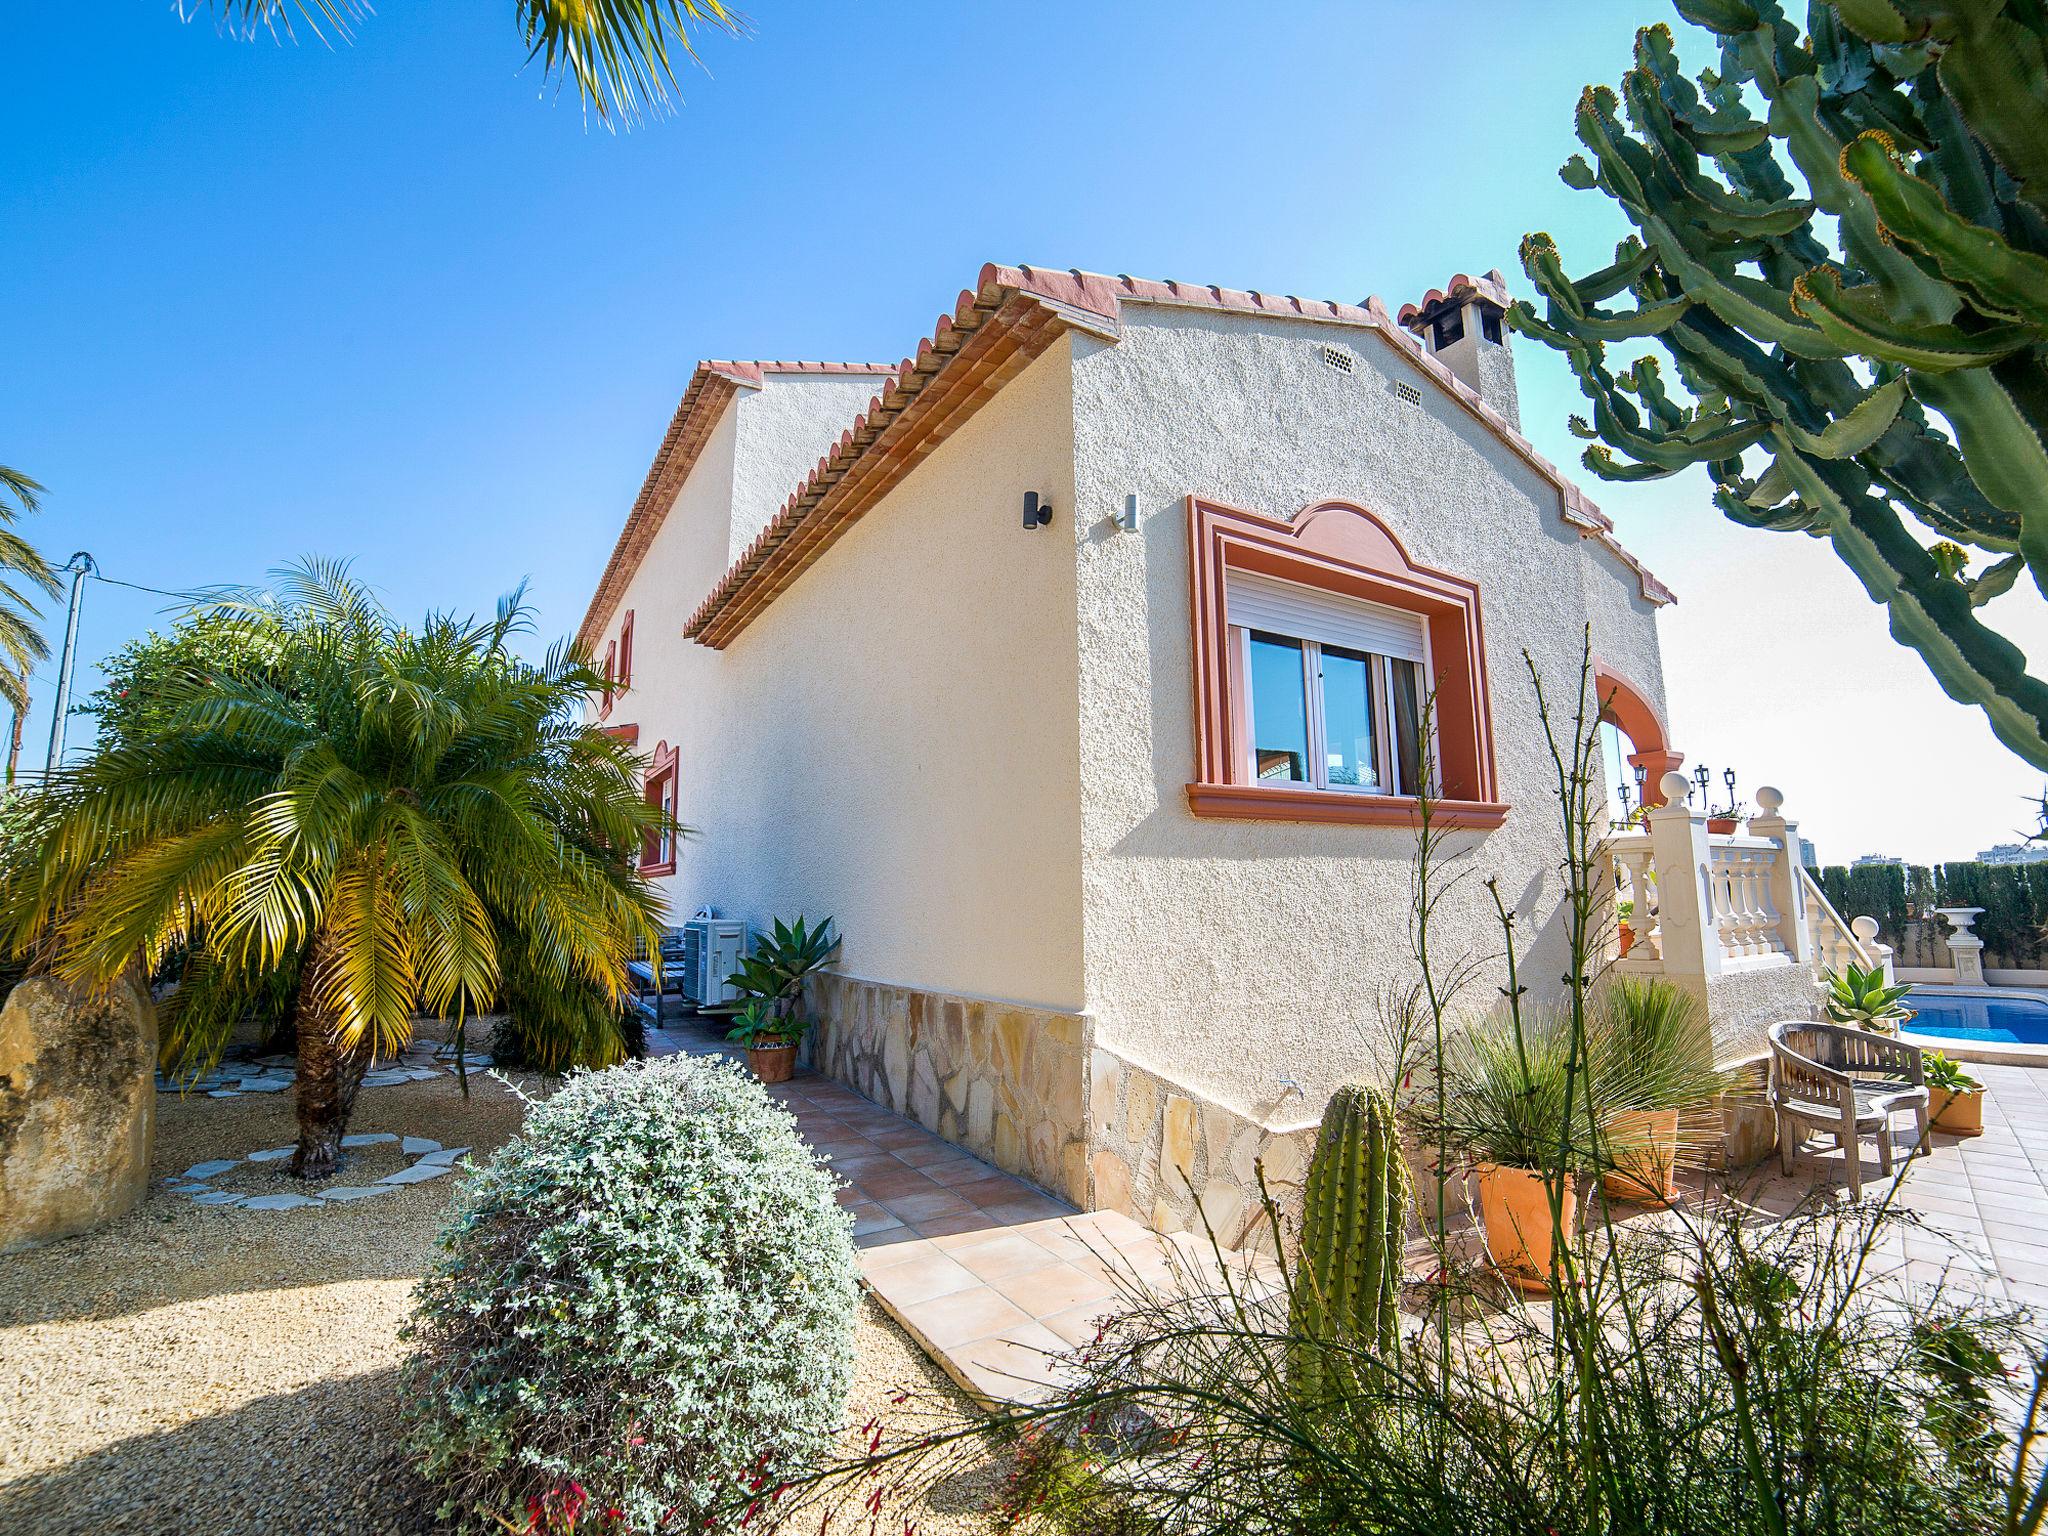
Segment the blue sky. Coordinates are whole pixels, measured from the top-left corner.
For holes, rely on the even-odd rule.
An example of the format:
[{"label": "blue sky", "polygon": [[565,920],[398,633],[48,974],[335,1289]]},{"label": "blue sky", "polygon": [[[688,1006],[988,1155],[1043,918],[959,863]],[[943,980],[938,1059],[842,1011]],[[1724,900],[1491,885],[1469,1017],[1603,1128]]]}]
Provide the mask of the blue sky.
[{"label": "blue sky", "polygon": [[[85,548],[110,576],[170,590],[247,579],[301,553],[351,556],[398,612],[481,608],[526,576],[548,637],[573,629],[693,361],[701,356],[900,358],[987,260],[1086,268],[1397,305],[1457,270],[1516,269],[1520,234],[1551,229],[1576,269],[1601,264],[1623,227],[1607,203],[1557,182],[1579,88],[1620,76],[1638,23],[1669,18],[1658,0],[1522,5],[1212,5],[757,4],[747,40],[710,39],[677,115],[613,135],[524,66],[508,0],[389,0],[347,46],[238,44],[152,0],[121,8],[9,7],[0,44],[18,66],[1,100],[0,459],[37,476],[50,493],[29,534],[57,558]],[[1781,789],[1829,860],[1880,847],[1923,859],[1963,856],[2022,827],[2039,777],[2000,750],[1976,716],[1945,700],[1822,546],[1725,525],[1693,479],[1592,490],[1634,548],[1681,594],[1663,630],[1678,746]],[[1559,463],[1577,456],[1563,423],[1578,397],[1560,360],[1523,343],[1518,355],[1528,432]],[[81,632],[80,693],[97,681],[90,662],[162,618],[162,597],[91,582]],[[2030,649],[2048,633],[2039,600],[2021,594],[2013,626]],[[39,763],[49,732],[47,666],[23,757]]]}]

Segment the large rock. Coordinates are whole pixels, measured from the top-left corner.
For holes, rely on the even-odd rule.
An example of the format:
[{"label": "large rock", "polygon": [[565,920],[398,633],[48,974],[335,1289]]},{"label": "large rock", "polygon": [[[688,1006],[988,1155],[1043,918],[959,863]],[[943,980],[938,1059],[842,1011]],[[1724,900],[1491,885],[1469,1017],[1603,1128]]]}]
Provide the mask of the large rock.
[{"label": "large rock", "polygon": [[98,996],[85,997],[52,978],[38,976],[16,986],[0,1010],[0,1254],[92,1229],[134,1208],[148,1187],[154,1129],[157,1020],[146,989],[126,978]]}]

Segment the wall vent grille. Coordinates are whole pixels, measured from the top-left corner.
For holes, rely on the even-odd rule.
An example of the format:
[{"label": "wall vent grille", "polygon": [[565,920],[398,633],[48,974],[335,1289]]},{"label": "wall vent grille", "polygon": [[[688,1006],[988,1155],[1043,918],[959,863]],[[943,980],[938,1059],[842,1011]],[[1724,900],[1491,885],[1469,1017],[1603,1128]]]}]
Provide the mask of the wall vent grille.
[{"label": "wall vent grille", "polygon": [[1354,360],[1351,352],[1338,347],[1325,345],[1320,350],[1321,359],[1326,366],[1339,372],[1350,374],[1354,369]]},{"label": "wall vent grille", "polygon": [[1422,392],[1415,386],[1405,382],[1396,381],[1394,385],[1394,392],[1399,400],[1407,404],[1414,405],[1420,404],[1422,399]]}]

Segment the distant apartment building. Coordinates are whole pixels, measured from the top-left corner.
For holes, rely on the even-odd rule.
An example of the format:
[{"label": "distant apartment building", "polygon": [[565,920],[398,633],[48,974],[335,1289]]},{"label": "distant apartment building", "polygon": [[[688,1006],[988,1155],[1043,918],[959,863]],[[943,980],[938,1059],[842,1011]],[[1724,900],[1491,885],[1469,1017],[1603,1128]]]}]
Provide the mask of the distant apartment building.
[{"label": "distant apartment building", "polygon": [[1902,857],[1872,853],[1859,856],[1852,861],[1851,868],[1876,867],[1904,867],[1905,861]]},{"label": "distant apartment building", "polygon": [[2034,843],[2003,843],[1979,852],[1976,857],[1979,862],[1989,865],[2023,865],[2048,861],[2048,844]]}]

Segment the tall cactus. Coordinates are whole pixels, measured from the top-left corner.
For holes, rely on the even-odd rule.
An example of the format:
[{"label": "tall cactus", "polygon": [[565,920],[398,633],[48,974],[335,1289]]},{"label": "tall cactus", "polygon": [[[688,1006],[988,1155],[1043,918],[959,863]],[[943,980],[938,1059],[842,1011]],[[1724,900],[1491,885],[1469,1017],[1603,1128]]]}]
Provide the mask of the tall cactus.
[{"label": "tall cactus", "polygon": [[[2025,574],[2048,593],[2048,14],[2035,0],[1846,0],[1810,6],[1803,38],[1776,0],[1674,0],[1680,14],[1721,39],[1720,66],[1688,79],[1665,26],[1643,29],[1620,91],[1588,87],[1577,108],[1577,134],[1593,158],[1576,155],[1560,171],[1567,184],[1613,197],[1635,226],[1611,265],[1573,282],[1548,234],[1526,236],[1521,260],[1545,307],[1513,306],[1514,328],[1565,353],[1593,410],[1572,423],[1593,474],[1632,482],[1707,465],[1724,515],[1745,526],[1826,537],[1951,697],[1984,710],[1999,738],[2030,763],[2048,769],[2048,689],[1981,611]],[[1611,370],[1608,343],[1661,346],[1691,399],[1673,398],[1652,354]],[[1979,575],[1966,575],[1970,549],[1991,558]]]},{"label": "tall cactus", "polygon": [[1410,1193],[1407,1167],[1399,1149],[1394,1111],[1381,1089],[1353,1084],[1339,1089],[1326,1108],[1306,1181],[1298,1268],[1291,1290],[1290,1332],[1298,1339],[1291,1368],[1295,1391],[1314,1399],[1352,1375],[1348,1368],[1332,1373],[1330,1355],[1306,1341],[1330,1341],[1352,1349],[1393,1350],[1398,1342],[1397,1312]]}]

